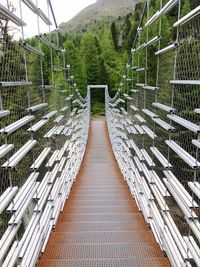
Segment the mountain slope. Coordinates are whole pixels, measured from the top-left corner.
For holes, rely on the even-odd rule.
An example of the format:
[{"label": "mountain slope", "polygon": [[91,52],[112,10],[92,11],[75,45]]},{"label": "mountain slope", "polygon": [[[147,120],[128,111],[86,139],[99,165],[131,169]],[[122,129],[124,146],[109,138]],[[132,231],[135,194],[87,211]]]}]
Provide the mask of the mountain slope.
[{"label": "mountain slope", "polygon": [[137,0],[97,0],[96,3],[91,5],[87,7],[81,11],[74,17],[68,22],[65,22],[60,25],[60,30],[63,31],[80,32],[85,31],[86,28],[93,26],[98,22],[104,20],[104,19],[112,21],[113,20],[119,17],[123,17],[134,10],[135,4],[139,1]]}]

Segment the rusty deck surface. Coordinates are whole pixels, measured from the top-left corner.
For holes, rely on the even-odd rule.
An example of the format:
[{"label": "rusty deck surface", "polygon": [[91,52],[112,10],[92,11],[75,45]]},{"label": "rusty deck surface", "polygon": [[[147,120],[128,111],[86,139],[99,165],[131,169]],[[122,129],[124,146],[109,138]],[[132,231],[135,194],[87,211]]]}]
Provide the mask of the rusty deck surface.
[{"label": "rusty deck surface", "polygon": [[39,261],[38,267],[131,267],[135,266],[142,267],[161,267],[170,266],[166,257],[164,256],[155,240],[151,231],[145,222],[134,201],[121,174],[113,155],[104,119],[91,120],[91,126],[86,154],[76,182],[73,187],[72,191],[63,212],[60,216],[56,227],[51,236],[45,252]]}]

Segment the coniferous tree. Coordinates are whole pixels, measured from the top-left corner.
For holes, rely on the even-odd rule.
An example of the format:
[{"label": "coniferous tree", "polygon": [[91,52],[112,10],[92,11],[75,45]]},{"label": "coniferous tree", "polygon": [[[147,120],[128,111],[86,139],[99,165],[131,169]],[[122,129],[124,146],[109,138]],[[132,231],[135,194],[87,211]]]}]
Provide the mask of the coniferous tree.
[{"label": "coniferous tree", "polygon": [[67,40],[64,45],[65,49],[67,52],[67,64],[70,64],[74,75],[75,76],[75,80],[78,87],[82,93],[85,93],[87,85],[87,81],[86,70],[84,62],[82,57],[81,57],[79,49],[75,47],[75,46],[72,40]]},{"label": "coniferous tree", "polygon": [[111,30],[113,42],[116,50],[118,49],[118,35],[116,25],[114,21],[111,26]]},{"label": "coniferous tree", "polygon": [[130,19],[130,15],[127,15],[126,18],[124,26],[122,32],[122,45],[123,49],[127,50],[128,49],[127,44],[127,38],[130,33],[132,25]]},{"label": "coniferous tree", "polygon": [[87,80],[87,84],[97,84],[99,83],[100,71],[100,58],[99,51],[100,47],[98,43],[98,41],[96,37],[93,33],[86,33],[83,37],[81,41],[80,49],[81,51],[81,55],[83,58],[84,63],[86,67]]}]

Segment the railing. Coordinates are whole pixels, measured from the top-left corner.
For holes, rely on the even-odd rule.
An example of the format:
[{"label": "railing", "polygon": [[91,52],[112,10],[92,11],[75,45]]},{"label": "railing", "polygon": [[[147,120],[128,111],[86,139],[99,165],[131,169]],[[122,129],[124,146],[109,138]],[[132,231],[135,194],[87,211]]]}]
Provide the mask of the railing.
[{"label": "railing", "polygon": [[[199,7],[181,16],[181,1],[170,0],[163,7],[161,2],[160,9],[150,17],[151,11],[148,0],[145,4],[144,14],[147,13],[147,20],[142,19],[138,29],[137,36],[118,91],[115,97],[111,99],[106,88],[106,116],[109,133],[116,159],[133,196],[146,221],[150,226],[162,250],[166,252],[172,266],[200,266],[200,253],[199,244],[200,240],[199,205],[200,192],[199,175],[200,122],[199,117],[200,90],[199,53]],[[0,265],[12,267],[17,264],[21,266],[34,266],[40,253],[44,251],[47,241],[68,196],[80,166],[85,150],[89,126],[90,112],[90,95],[89,88],[86,98],[81,97],[74,80],[70,66],[66,64],[65,53],[63,49],[50,0],[47,1],[47,10],[41,9],[30,0],[20,0],[19,13],[15,13],[11,6],[0,5],[0,61],[1,65],[0,72],[0,172],[1,176],[0,193]],[[172,8],[178,8],[177,22],[172,25],[176,36],[168,43],[162,33],[165,17]],[[26,23],[24,17],[24,5],[37,20],[38,30],[34,45],[26,39]],[[40,32],[42,24],[46,25],[49,33],[44,35]],[[159,31],[152,36],[151,26],[157,25]],[[154,53],[153,63],[149,61],[149,56]],[[54,22],[56,31],[52,32],[51,26]]]},{"label": "railing", "polygon": [[[118,91],[113,100],[106,91],[106,117],[111,142],[116,159],[133,196],[146,221],[150,226],[158,243],[169,259],[173,266],[200,266],[200,225],[199,221],[200,187],[199,169],[200,165],[199,151],[200,145],[200,119],[199,115],[200,91],[200,72],[199,53],[200,41],[199,36],[200,6],[181,16],[181,12],[183,4],[179,1],[170,0],[163,7],[161,2],[160,10],[150,17],[151,7],[146,0],[143,14],[147,14],[147,20],[143,17],[139,26],[137,36]],[[178,10],[177,23],[176,21],[168,31],[175,32],[174,43],[167,43],[166,36],[162,36],[167,21],[165,15],[173,8]],[[157,37],[151,36],[157,27],[158,29]],[[151,54],[151,61],[148,59]]]},{"label": "railing", "polygon": [[[58,31],[52,32],[50,27],[46,36],[40,34],[40,26],[44,23],[50,26],[54,18],[51,4],[48,0],[47,11],[43,11],[30,0],[21,0],[20,4],[21,16],[13,13],[12,7],[0,5],[0,25],[1,29],[0,38],[0,131],[1,135],[0,158],[0,265],[4,267],[21,266],[34,266],[40,254],[45,248],[51,232],[54,227],[67,199],[80,167],[84,154],[88,135],[90,116],[90,98],[89,89],[87,95],[84,99],[77,88],[69,65],[65,63],[65,52],[60,41]],[[38,35],[35,40],[34,47],[26,41],[24,35],[26,24],[23,18],[23,14],[26,4],[30,13],[38,21]],[[43,42],[45,46],[45,53],[41,48]],[[52,43],[52,38],[56,39],[56,43]]]}]

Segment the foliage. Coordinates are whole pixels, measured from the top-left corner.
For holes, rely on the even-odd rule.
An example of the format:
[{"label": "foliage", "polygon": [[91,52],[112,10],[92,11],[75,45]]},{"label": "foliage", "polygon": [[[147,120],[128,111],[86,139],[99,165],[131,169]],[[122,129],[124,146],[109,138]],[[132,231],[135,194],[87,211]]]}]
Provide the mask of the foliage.
[{"label": "foliage", "polygon": [[118,34],[115,22],[114,21],[111,25],[111,32],[114,45],[116,50],[118,49]]},{"label": "foliage", "polygon": [[[110,22],[104,20],[96,22],[95,30],[88,29],[80,34],[72,35],[69,33],[62,33],[62,38],[64,43],[64,47],[67,52],[67,64],[70,64],[72,71],[73,71],[76,83],[81,93],[85,95],[87,84],[108,84],[110,92],[115,93],[118,87],[124,72],[124,65],[126,64],[128,56],[133,45],[134,40],[141,17],[144,4],[144,0],[136,4],[135,9],[132,13],[128,14],[125,18],[121,17]],[[176,19],[177,13],[177,9],[175,6],[168,14],[162,18],[162,31],[161,36],[163,36],[162,43],[161,45],[164,47],[171,42],[175,41],[176,35],[176,30],[172,26]],[[156,72],[156,65],[157,63],[155,57],[153,56],[156,51],[156,46],[152,46],[149,55],[148,53],[149,70],[148,81],[151,85],[155,83]],[[50,62],[49,58],[50,56],[46,50],[45,44],[41,46],[45,54],[43,63],[44,71],[45,83],[49,85],[50,67],[46,62]],[[198,4],[198,0],[184,0],[182,6],[181,15],[185,14],[192,8],[196,7]],[[150,8],[149,16],[152,16],[160,7],[160,0],[152,0]],[[149,36],[152,37],[156,36],[158,32],[159,23],[155,23],[149,29]],[[34,81],[39,77],[34,77],[34,69],[38,76],[37,68],[39,67],[39,62],[33,62],[31,69]],[[104,101],[98,92],[94,96],[94,104],[100,101]],[[141,68],[145,63],[145,52],[144,55],[140,55],[141,61]],[[141,35],[141,43],[146,42],[146,35]],[[147,19],[145,13],[145,17],[141,26],[143,27]],[[62,77],[57,77],[56,81],[62,80]],[[172,59],[168,58],[169,63],[170,65]]]}]

